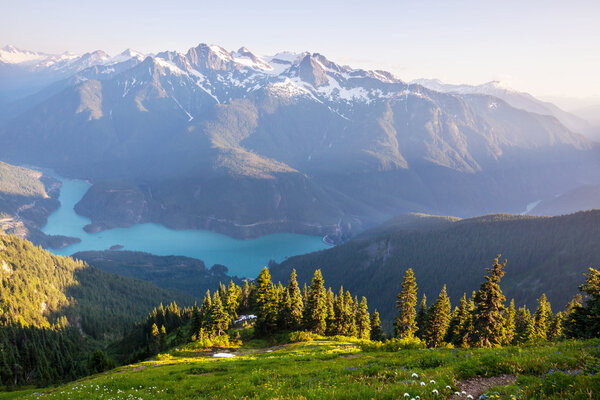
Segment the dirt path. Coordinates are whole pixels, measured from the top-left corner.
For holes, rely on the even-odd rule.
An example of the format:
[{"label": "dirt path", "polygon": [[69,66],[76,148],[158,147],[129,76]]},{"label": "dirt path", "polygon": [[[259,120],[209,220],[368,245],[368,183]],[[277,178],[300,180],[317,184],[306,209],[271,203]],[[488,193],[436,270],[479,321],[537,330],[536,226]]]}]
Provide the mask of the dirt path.
[{"label": "dirt path", "polygon": [[[472,395],[475,400],[482,394],[494,386],[504,386],[516,382],[516,376],[512,375],[500,375],[502,376],[490,377],[478,377],[459,382],[457,385],[460,391],[464,391],[468,395]],[[461,398],[464,399],[466,395],[460,396],[453,395],[450,399],[457,399]]]}]

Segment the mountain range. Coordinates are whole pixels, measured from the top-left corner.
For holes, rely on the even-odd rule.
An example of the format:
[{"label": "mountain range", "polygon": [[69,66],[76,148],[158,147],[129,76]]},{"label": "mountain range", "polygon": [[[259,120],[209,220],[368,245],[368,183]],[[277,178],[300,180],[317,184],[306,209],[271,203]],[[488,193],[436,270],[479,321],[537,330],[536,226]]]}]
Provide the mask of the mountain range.
[{"label": "mountain range", "polygon": [[340,65],[317,53],[282,53],[263,58],[244,48],[231,52],[214,45],[201,44],[183,53],[167,51],[148,56],[129,50],[113,58],[100,51],[81,55],[48,55],[5,47],[0,54],[0,91],[5,94],[0,124],[0,156],[3,160],[52,168],[65,176],[88,179],[94,184],[77,206],[77,212],[93,220],[86,230],[94,231],[152,221],[177,229],[207,229],[245,238],[275,232],[295,232],[325,235],[339,242],[402,212],[422,212],[463,217],[495,212],[522,212],[527,204],[589,184],[600,184],[600,146],[579,133],[575,125],[580,122],[546,104],[540,109],[505,94],[432,88],[431,83],[407,83],[384,71],[368,71]]}]

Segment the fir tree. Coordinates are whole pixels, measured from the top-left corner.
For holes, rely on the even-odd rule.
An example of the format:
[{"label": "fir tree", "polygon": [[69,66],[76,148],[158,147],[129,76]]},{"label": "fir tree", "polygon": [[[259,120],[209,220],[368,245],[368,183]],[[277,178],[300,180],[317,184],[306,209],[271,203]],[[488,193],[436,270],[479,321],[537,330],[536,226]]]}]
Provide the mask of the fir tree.
[{"label": "fir tree", "polygon": [[445,340],[447,343],[451,343],[456,346],[460,346],[462,343],[460,339],[460,333],[461,329],[464,325],[467,317],[467,309],[466,292],[461,298],[459,304],[455,309],[452,315],[448,328]]},{"label": "fir tree", "polygon": [[425,337],[427,329],[427,323],[428,313],[427,298],[424,292],[421,302],[420,301],[417,313],[416,318],[417,329],[416,336],[425,341]]},{"label": "fir tree", "polygon": [[379,314],[377,310],[376,310],[372,313],[371,318],[371,340],[380,340],[382,339],[382,335],[380,318]]},{"label": "fir tree", "polygon": [[508,345],[512,343],[514,339],[515,335],[515,316],[516,312],[514,303],[514,299],[512,299],[509,306],[506,310],[504,318],[505,324],[505,332],[503,344]]},{"label": "fir tree", "polygon": [[396,306],[397,310],[397,317],[395,323],[395,336],[401,338],[412,337],[418,329],[417,325],[415,321],[416,315],[415,307],[417,303],[417,286],[413,271],[409,268],[405,274],[400,293],[397,296]]},{"label": "fir tree", "polygon": [[562,312],[558,312],[552,319],[551,324],[550,322],[547,335],[547,340],[554,341],[558,339],[562,336],[562,328],[563,316]]},{"label": "fir tree", "polygon": [[431,307],[427,332],[427,342],[430,347],[437,347],[442,344],[442,343],[447,331],[450,319],[451,306],[450,301],[447,295],[446,285],[444,285],[436,301]]},{"label": "fir tree", "polygon": [[538,306],[533,316],[533,338],[543,340],[547,339],[547,335],[551,321],[552,321],[552,315],[550,303],[548,302],[545,294],[541,294],[543,295],[538,299]]},{"label": "fir tree", "polygon": [[344,333],[344,323],[345,311],[344,296],[343,285],[339,291],[335,299],[334,305],[335,325],[332,329],[336,334],[341,335]]},{"label": "fir tree", "polygon": [[297,282],[297,276],[295,268],[290,275],[290,279],[286,288],[290,298],[289,321],[290,329],[295,330],[301,330],[304,307],[304,305],[301,292]]},{"label": "fir tree", "polygon": [[587,295],[586,301],[584,306],[573,305],[573,309],[566,318],[564,326],[567,337],[586,338],[600,337],[600,271],[593,268],[589,268],[585,279],[585,283],[580,286],[579,290]]},{"label": "fir tree", "polygon": [[513,344],[521,344],[527,342],[529,339],[530,332],[529,331],[529,327],[532,326],[531,321],[531,314],[529,310],[525,307],[520,307],[515,314],[515,334],[513,340]]},{"label": "fir tree", "polygon": [[318,334],[324,334],[326,329],[327,309],[327,296],[322,275],[320,269],[317,269],[314,274],[308,294],[307,315],[306,326],[308,330]]},{"label": "fir tree", "polygon": [[[212,318],[211,314],[212,310],[212,305],[211,294],[209,290],[207,290],[199,311],[199,315],[201,320],[201,327],[206,331],[212,330]],[[201,330],[199,329],[193,333],[197,334]]]},{"label": "fir tree", "polygon": [[344,303],[343,326],[342,335],[353,337],[357,334],[356,326],[355,313],[355,308],[353,299],[349,291],[346,291],[344,297]]},{"label": "fir tree", "polygon": [[254,290],[255,296],[254,300],[255,304],[256,324],[256,332],[262,335],[266,335],[274,332],[277,324],[277,301],[274,287],[271,281],[271,277],[268,269],[265,266],[256,280],[256,286]]},{"label": "fir tree", "polygon": [[357,335],[359,338],[368,339],[370,338],[371,324],[367,303],[367,299],[363,296],[359,305],[356,317]]},{"label": "fir tree", "polygon": [[229,323],[229,315],[225,311],[218,291],[214,293],[212,301],[211,314],[212,330],[215,335],[220,336],[225,333],[228,327]]},{"label": "fir tree", "polygon": [[191,330],[190,335],[193,336],[197,335],[202,327],[202,321],[198,307],[194,304],[192,315]]},{"label": "fir tree", "polygon": [[499,283],[504,274],[503,268],[506,266],[506,260],[500,264],[499,262],[500,254],[494,261],[494,265],[490,268],[486,269],[488,273],[475,298],[476,306],[474,313],[474,330],[476,344],[481,347],[486,347],[499,346],[503,341],[503,333],[504,323],[502,314],[504,309],[503,305],[505,298],[500,288]]},{"label": "fir tree", "polygon": [[326,330],[326,334],[331,336],[336,334],[336,319],[334,307],[335,301],[335,297],[333,292],[331,288],[328,288],[327,293],[327,309]]},{"label": "fir tree", "polygon": [[225,310],[229,316],[230,321],[235,321],[239,317],[237,312],[240,305],[241,289],[231,280],[227,290],[226,295],[227,301],[225,302],[227,306],[224,306]]}]

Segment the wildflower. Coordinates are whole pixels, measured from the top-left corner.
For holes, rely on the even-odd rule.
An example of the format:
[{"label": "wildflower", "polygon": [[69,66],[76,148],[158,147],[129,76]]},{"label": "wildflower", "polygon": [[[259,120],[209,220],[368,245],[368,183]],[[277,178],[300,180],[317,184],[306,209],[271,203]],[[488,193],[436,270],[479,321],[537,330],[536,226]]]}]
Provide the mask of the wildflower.
[{"label": "wildflower", "polygon": [[409,397],[411,396],[407,393],[404,393],[404,397]]},{"label": "wildflower", "polygon": [[456,396],[460,396],[461,394],[461,393],[457,391],[454,393]]},{"label": "wildflower", "polygon": [[450,390],[452,388],[448,385],[447,384],[445,388]]},{"label": "wildflower", "polygon": [[430,380],[429,384],[430,383],[431,384],[435,384],[436,382],[434,380]]},{"label": "wildflower", "polygon": [[426,385],[425,382],[420,382],[420,383],[421,386],[425,386]]},{"label": "wildflower", "polygon": [[473,399],[473,396],[469,394],[468,396],[467,394],[467,399]]},{"label": "wildflower", "polygon": [[432,390],[432,394],[433,394],[437,396],[439,393],[437,389],[433,389],[435,390]]},{"label": "wildflower", "polygon": [[418,374],[414,373],[412,375],[413,378],[418,378],[419,377]]}]

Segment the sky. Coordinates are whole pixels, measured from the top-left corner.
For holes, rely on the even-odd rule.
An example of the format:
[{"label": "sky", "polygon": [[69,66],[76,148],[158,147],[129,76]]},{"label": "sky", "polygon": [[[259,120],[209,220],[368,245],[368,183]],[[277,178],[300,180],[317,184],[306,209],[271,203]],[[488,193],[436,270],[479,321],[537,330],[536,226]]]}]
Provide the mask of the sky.
[{"label": "sky", "polygon": [[564,98],[600,98],[600,1],[511,0],[493,1],[368,0],[238,1],[205,1],[105,0],[101,1],[69,0],[0,0],[0,46],[11,44],[20,48],[55,53],[67,51],[79,53],[101,49],[113,55],[129,47],[147,53],[169,50],[184,51],[200,43],[218,44],[230,51],[245,46],[257,54],[266,55],[284,50],[318,52],[336,62],[359,68],[388,70],[405,81],[421,78],[437,78],[448,83],[478,84],[497,79],[513,87],[541,97]]}]

